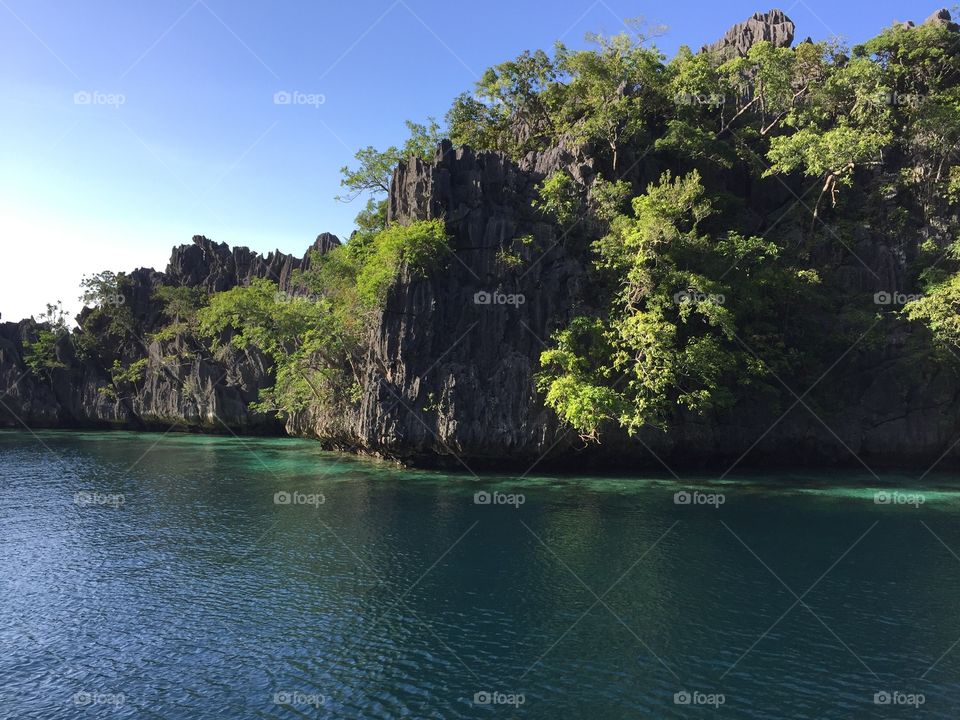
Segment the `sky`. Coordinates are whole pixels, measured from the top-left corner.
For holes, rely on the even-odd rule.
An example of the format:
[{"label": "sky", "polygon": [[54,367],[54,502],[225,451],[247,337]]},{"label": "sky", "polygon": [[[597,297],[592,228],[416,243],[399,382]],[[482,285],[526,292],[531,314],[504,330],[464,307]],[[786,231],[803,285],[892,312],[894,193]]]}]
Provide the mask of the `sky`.
[{"label": "sky", "polygon": [[[640,17],[667,30],[655,42],[670,57],[683,43],[695,48],[719,38],[729,26],[767,8],[753,0],[651,2],[647,0],[485,0],[471,3],[446,0],[315,0],[164,0],[158,3],[123,0],[0,0],[0,319],[9,322],[42,312],[47,302],[59,300],[75,313],[81,277],[103,270],[128,271],[140,266],[164,269],[172,248],[198,235],[264,252],[276,250],[302,255],[319,232],[330,231],[346,239],[360,205],[336,202],[341,169],[363,145],[385,147],[405,139],[404,119],[442,118],[453,97],[471,87],[484,69],[528,49],[551,48],[556,40],[582,48],[586,32],[622,32],[624,19]],[[852,44],[867,39],[895,20],[922,20],[940,6],[904,0],[785,0],[779,5],[797,24],[797,39],[840,36]]]}]

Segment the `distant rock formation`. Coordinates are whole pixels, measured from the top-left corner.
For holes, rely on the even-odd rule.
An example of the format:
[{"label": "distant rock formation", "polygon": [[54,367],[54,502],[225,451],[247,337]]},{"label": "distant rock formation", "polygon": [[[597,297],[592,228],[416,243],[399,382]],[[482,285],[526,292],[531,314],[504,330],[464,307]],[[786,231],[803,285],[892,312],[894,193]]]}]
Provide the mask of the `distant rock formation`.
[{"label": "distant rock formation", "polygon": [[703,47],[702,51],[717,55],[724,60],[745,56],[753,45],[761,41],[768,41],[777,47],[789,47],[794,40],[795,24],[782,10],[774,9],[766,13],[757,13],[745,21],[732,26],[721,39]]},{"label": "distant rock formation", "polygon": [[941,8],[930,16],[924,21],[924,25],[938,25],[945,26],[949,31],[956,32],[960,31],[960,25],[952,21],[951,13],[945,8]]},{"label": "distant rock formation", "polygon": [[322,233],[303,257],[299,258],[276,251],[263,256],[245,247],[230,248],[226,243],[217,243],[203,236],[193,236],[192,245],[184,245],[174,248],[166,271],[167,283],[200,287],[209,292],[216,292],[247,283],[252,279],[266,277],[278,282],[281,289],[287,290],[293,271],[309,268],[311,251],[327,252],[342,243],[334,234]]},{"label": "distant rock formation", "polygon": [[[128,274],[129,282],[122,299],[131,312],[133,341],[120,350],[126,357],[147,359],[142,381],[128,394],[121,396],[102,391],[110,386],[110,369],[93,358],[79,356],[66,338],[57,346],[57,356],[63,367],[53,371],[50,378],[39,378],[25,369],[24,347],[35,338],[40,326],[33,320],[0,323],[0,427],[113,427],[166,430],[171,426],[214,433],[239,432],[276,435],[283,433],[282,423],[270,414],[253,411],[250,406],[263,388],[273,384],[273,371],[269,359],[257,349],[237,350],[228,346],[214,357],[197,352],[198,348],[183,338],[161,342],[150,337],[163,321],[155,291],[159,285],[186,285],[210,292],[223,291],[258,278],[272,279],[283,292],[297,293],[291,281],[294,271],[309,268],[313,249],[325,253],[341,243],[337,237],[328,233],[320,234],[301,259],[278,251],[263,256],[245,247],[233,247],[196,235],[191,244],[174,247],[165,273],[142,267]],[[81,312],[81,318],[89,316],[88,307]]]},{"label": "distant rock formation", "polygon": [[[951,13],[945,8],[941,8],[929,16],[922,24],[922,26],[940,25],[952,32],[960,32],[960,26],[952,21]],[[903,22],[895,22],[893,26],[909,30],[918,26],[912,21],[907,21]]]}]

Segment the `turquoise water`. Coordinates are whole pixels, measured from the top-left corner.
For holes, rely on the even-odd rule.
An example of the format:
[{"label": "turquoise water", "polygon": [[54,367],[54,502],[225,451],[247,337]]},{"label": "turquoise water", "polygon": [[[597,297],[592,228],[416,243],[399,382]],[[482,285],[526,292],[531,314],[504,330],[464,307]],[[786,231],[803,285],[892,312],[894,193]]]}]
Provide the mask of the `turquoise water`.
[{"label": "turquoise water", "polygon": [[[399,470],[392,465],[321,452],[312,442],[126,433],[4,432],[0,434],[0,718],[550,718],[956,718],[960,712],[960,548],[960,481],[954,478],[834,474],[694,480],[450,475]],[[677,505],[676,492],[700,493]]]}]

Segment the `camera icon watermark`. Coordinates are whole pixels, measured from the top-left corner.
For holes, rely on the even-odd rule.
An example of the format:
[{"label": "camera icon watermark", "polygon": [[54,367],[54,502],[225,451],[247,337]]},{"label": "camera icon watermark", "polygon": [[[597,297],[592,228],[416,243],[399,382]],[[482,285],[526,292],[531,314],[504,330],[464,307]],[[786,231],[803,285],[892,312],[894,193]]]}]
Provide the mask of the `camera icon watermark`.
[{"label": "camera icon watermark", "polygon": [[280,691],[274,693],[273,698],[274,704],[283,706],[298,707],[310,707],[319,708],[326,703],[326,698],[323,694],[315,693],[307,693],[299,691]]},{"label": "camera icon watermark", "polygon": [[495,491],[491,492],[483,491],[474,492],[473,501],[475,505],[504,505],[511,506],[517,509],[525,503],[525,495],[521,493],[506,493]]},{"label": "camera icon watermark", "polygon": [[717,293],[704,293],[689,289],[675,293],[673,297],[674,303],[678,305],[705,304],[724,305],[726,301],[725,295]]},{"label": "camera icon watermark", "polygon": [[102,493],[91,491],[81,491],[74,494],[74,504],[80,507],[99,506],[111,507],[116,509],[124,506],[126,502],[124,494],[116,493]]},{"label": "camera icon watermark", "polygon": [[717,93],[706,94],[702,93],[679,93],[673,97],[676,105],[685,106],[701,106],[714,108],[718,108],[726,103],[726,98],[724,95]]},{"label": "camera icon watermark", "polygon": [[75,105],[92,106],[108,106],[117,109],[126,103],[126,95],[119,93],[106,93],[98,91],[87,91],[78,91],[73,94],[73,102]]},{"label": "camera icon watermark", "polygon": [[282,90],[273,93],[273,102],[275,105],[288,106],[306,106],[318,109],[326,103],[326,95],[319,93],[307,93],[296,90]]},{"label": "camera icon watermark", "polygon": [[726,501],[726,496],[722,493],[705,493],[696,490],[692,491],[685,490],[674,493],[673,498],[674,505],[691,506],[708,506],[718,510]]},{"label": "camera icon watermark", "polygon": [[475,305],[502,305],[518,307],[526,302],[525,295],[520,293],[510,294],[504,293],[497,291],[490,292],[482,290],[475,293],[473,297]]},{"label": "camera icon watermark", "polygon": [[522,693],[508,693],[496,691],[479,691],[474,693],[473,700],[474,705],[488,706],[493,705],[506,705],[518,708],[525,703],[525,695]]},{"label": "camera icon watermark", "polygon": [[919,294],[908,294],[900,292],[895,292],[881,291],[874,294],[873,298],[876,305],[887,306],[899,306],[922,299],[923,295]]},{"label": "camera icon watermark", "polygon": [[83,707],[100,705],[109,706],[116,708],[122,707],[126,701],[126,696],[122,693],[108,693],[84,691],[79,691],[72,696],[72,701],[74,705]]},{"label": "camera icon watermark", "polygon": [[903,93],[893,91],[889,92],[879,92],[869,98],[871,103],[878,106],[901,107],[908,107],[912,109],[917,109],[926,103],[930,99],[927,95],[915,93]]},{"label": "camera icon watermark", "polygon": [[690,706],[709,706],[715,709],[725,704],[726,700],[725,695],[721,693],[706,693],[699,691],[694,691],[682,690],[673,694],[673,700],[675,705]]},{"label": "camera icon watermark", "polygon": [[897,505],[895,506],[908,505],[918,508],[926,502],[925,496],[921,493],[905,493],[895,490],[893,491],[877,491],[874,495],[874,504],[879,505]]},{"label": "camera icon watermark", "polygon": [[873,699],[874,705],[912,707],[918,708],[926,702],[925,695],[921,693],[907,693],[895,690],[893,691],[879,691],[874,694]]},{"label": "camera icon watermark", "polygon": [[279,491],[274,494],[273,499],[275,505],[288,506],[296,506],[301,505],[317,507],[326,503],[326,499],[324,493],[304,493],[296,491]]}]

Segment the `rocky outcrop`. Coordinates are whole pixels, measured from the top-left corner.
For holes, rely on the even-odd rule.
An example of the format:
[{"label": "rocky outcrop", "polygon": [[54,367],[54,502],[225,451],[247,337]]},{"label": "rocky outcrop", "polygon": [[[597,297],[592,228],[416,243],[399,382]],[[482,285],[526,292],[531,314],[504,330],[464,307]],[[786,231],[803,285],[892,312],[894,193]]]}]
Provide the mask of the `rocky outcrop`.
[{"label": "rocky outcrop", "polygon": [[[922,24],[922,26],[938,26],[943,27],[952,32],[960,32],[960,26],[952,21],[951,13],[945,8],[941,8],[930,15]],[[906,29],[910,29],[918,27],[915,22],[911,21],[893,23],[896,27]]]},{"label": "rocky outcrop", "polygon": [[202,236],[194,236],[192,245],[183,245],[174,249],[166,271],[164,281],[170,284],[198,287],[210,292],[217,292],[247,283],[254,278],[269,278],[279,283],[281,290],[289,290],[291,275],[297,270],[308,269],[312,251],[326,252],[341,244],[337,237],[328,233],[322,233],[301,259],[276,251],[263,256],[245,247],[230,248],[226,243],[217,243]]},{"label": "rocky outcrop", "polygon": [[[921,362],[911,356],[912,326],[901,327],[881,347],[856,345],[814,388],[785,386],[781,404],[745,396],[733,410],[706,418],[681,414],[667,432],[649,428],[633,438],[607,427],[602,445],[586,444],[544,407],[535,382],[539,355],[553,332],[578,314],[590,311],[592,299],[587,244],[597,231],[584,222],[564,231],[530,208],[538,181],[560,167],[589,186],[597,167],[584,148],[557,148],[514,163],[499,154],[442,145],[433,163],[416,160],[400,166],[394,175],[389,200],[390,219],[400,222],[444,217],[452,239],[452,252],[444,270],[424,279],[405,275],[391,292],[374,334],[361,403],[355,407],[299,415],[287,425],[291,433],[311,435],[334,447],[378,454],[418,464],[442,464],[458,469],[503,466],[522,471],[540,462],[557,467],[724,467],[743,457],[742,464],[860,464],[931,463],[948,450],[947,462],[960,460],[953,443],[960,432],[960,379],[952,369]],[[842,283],[861,293],[902,291],[902,259],[910,250],[886,237],[881,229],[863,226],[851,240],[856,249],[835,270]],[[761,236],[778,221],[777,231],[789,238],[810,221],[800,213],[797,228],[781,219],[790,194],[777,182],[746,190],[747,219]],[[656,177],[661,170],[649,159],[638,168],[636,178]],[[835,257],[822,257],[824,267],[839,263]],[[519,262],[503,263],[504,254],[519,257]]]},{"label": "rocky outcrop", "polygon": [[[917,326],[897,325],[882,338],[852,338],[836,353],[837,361],[801,384],[795,377],[779,379],[774,398],[745,391],[732,409],[705,417],[677,412],[667,431],[647,427],[634,437],[605,427],[602,444],[584,442],[545,407],[536,386],[539,358],[554,332],[578,315],[592,313],[598,294],[589,245],[605,231],[589,213],[565,227],[534,209],[538,182],[559,169],[587,189],[598,175],[624,178],[637,193],[664,171],[686,172],[683,162],[646,149],[623,147],[615,164],[604,151],[567,141],[514,162],[498,152],[477,152],[443,142],[432,161],[416,159],[401,164],[392,176],[387,212],[391,223],[443,218],[451,241],[443,267],[425,277],[404,272],[394,284],[372,327],[356,403],[311,408],[285,419],[287,433],[317,438],[327,446],[460,470],[502,465],[521,472],[543,463],[565,469],[589,467],[725,468],[735,464],[930,466],[939,459],[960,466],[960,377],[952,367],[918,351]],[[312,251],[329,252],[340,240],[323,233],[302,258],[276,252],[263,255],[200,237],[174,250],[165,272],[133,271],[124,298],[133,315],[139,347],[126,348],[127,356],[146,359],[146,375],[131,393],[103,393],[110,381],[108,368],[74,354],[68,342],[57,348],[62,367],[43,380],[26,371],[22,350],[39,330],[33,321],[0,324],[0,394],[0,425],[163,428],[280,433],[278,421],[249,409],[261,389],[272,383],[271,366],[259,352],[227,350],[214,357],[183,340],[161,342],[149,339],[161,319],[154,293],[160,284],[188,285],[216,293],[261,278],[272,278],[284,292],[296,292],[294,273],[310,268]],[[764,238],[774,231],[785,248],[806,245],[811,265],[830,274],[830,287],[846,293],[889,295],[917,290],[904,285],[921,241],[945,248],[960,220],[944,206],[933,207],[896,194],[873,194],[848,203],[862,216],[832,226],[822,221],[821,238],[811,237],[810,218],[796,203],[806,190],[797,178],[759,179],[744,168],[703,169],[704,184],[723,195],[739,229]],[[775,10],[749,18],[705,50],[725,58],[741,56],[762,39],[784,48],[794,42],[794,23]],[[862,184],[891,187],[898,168],[876,169]],[[926,22],[954,28],[949,13],[941,10]],[[828,306],[815,318],[827,328],[834,319]]]},{"label": "rocky outcrop", "polygon": [[795,25],[783,11],[774,9],[766,13],[757,13],[745,21],[732,26],[721,39],[703,47],[701,51],[716,54],[722,61],[745,56],[753,45],[761,41],[768,41],[776,47],[790,47],[794,39]]},{"label": "rocky outcrop", "polygon": [[283,424],[271,415],[252,411],[249,407],[263,388],[272,384],[272,369],[266,356],[254,349],[239,351],[229,347],[214,357],[183,339],[157,341],[150,336],[162,324],[161,309],[153,293],[161,284],[195,286],[209,292],[226,290],[256,278],[272,278],[285,292],[297,292],[291,281],[294,272],[310,267],[312,251],[326,252],[340,244],[336,236],[325,233],[319,236],[301,259],[277,251],[263,256],[242,247],[231,248],[198,235],[191,244],[175,247],[165,273],[143,268],[131,272],[121,301],[131,310],[127,346],[121,349],[128,362],[145,358],[146,366],[142,380],[118,393],[111,391],[110,370],[94,359],[78,357],[72,343],[62,340],[57,349],[60,367],[41,378],[28,371],[24,361],[24,346],[35,339],[40,328],[33,320],[0,324],[0,427],[116,427],[165,430],[172,427],[210,432],[283,433]]},{"label": "rocky outcrop", "polygon": [[942,8],[935,12],[924,21],[923,25],[936,25],[944,27],[952,32],[956,32],[960,31],[960,25],[952,21],[951,13],[945,8]]}]

